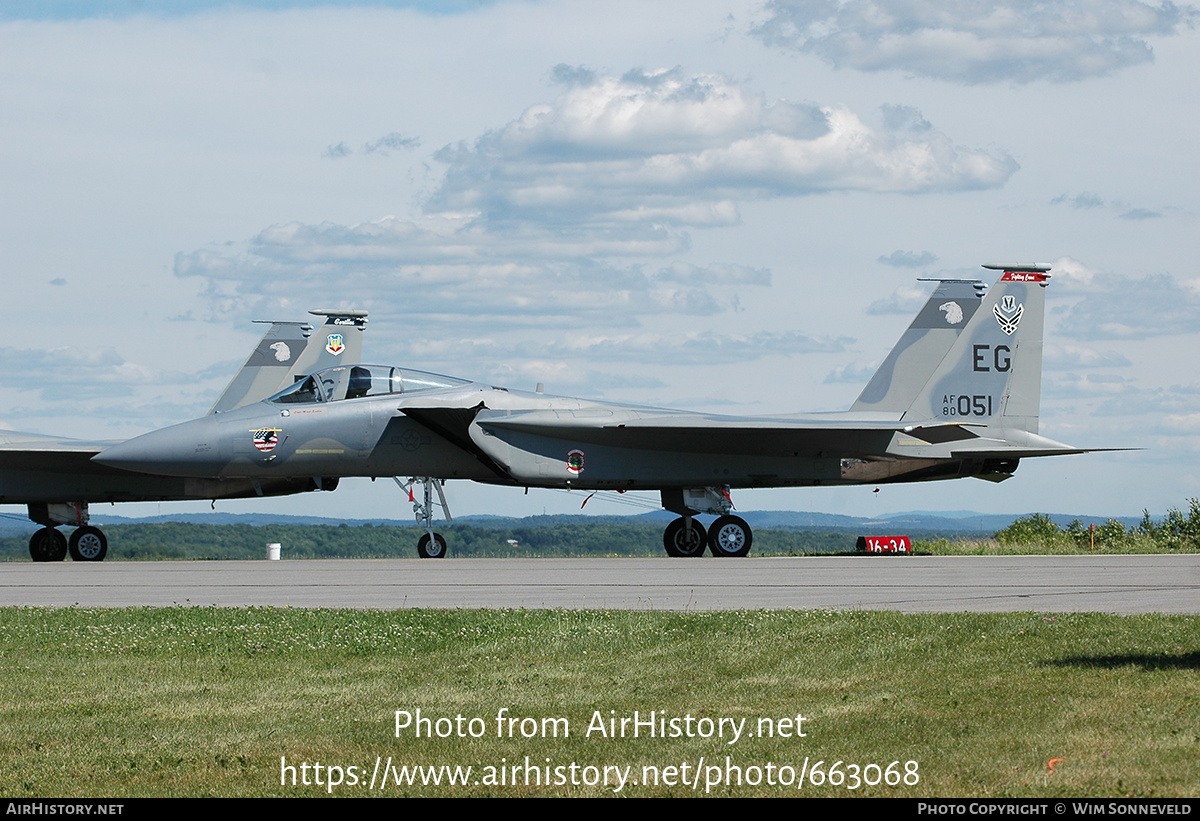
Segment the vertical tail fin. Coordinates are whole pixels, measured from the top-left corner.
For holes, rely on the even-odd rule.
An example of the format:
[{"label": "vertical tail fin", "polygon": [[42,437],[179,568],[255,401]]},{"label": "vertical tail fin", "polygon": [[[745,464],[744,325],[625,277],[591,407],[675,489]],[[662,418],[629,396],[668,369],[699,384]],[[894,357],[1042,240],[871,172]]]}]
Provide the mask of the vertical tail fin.
[{"label": "vertical tail fin", "polygon": [[918,395],[974,316],[980,305],[986,285],[980,281],[962,280],[939,280],[938,286],[897,343],[874,374],[850,410],[903,413],[909,409]]},{"label": "vertical tail fin", "polygon": [[1038,433],[1045,295],[1050,266],[1039,264],[984,265],[983,267],[1004,272],[996,285],[987,292],[979,307],[908,408],[903,419],[916,421],[931,420],[971,422]]},{"label": "vertical tail fin", "polygon": [[[326,317],[325,321],[315,333],[309,344],[298,358],[291,376],[307,375],[326,368],[344,364],[351,365],[362,363],[362,338],[366,323],[367,312],[352,310],[311,310],[310,314]],[[294,380],[289,379],[287,384]],[[277,389],[282,389],[286,384]]]},{"label": "vertical tail fin", "polygon": [[309,313],[327,318],[315,335],[310,323],[278,321],[273,322],[239,371],[234,375],[209,413],[224,412],[263,400],[291,384],[296,377],[339,364],[361,362],[362,339],[367,313],[353,310],[317,310]]}]

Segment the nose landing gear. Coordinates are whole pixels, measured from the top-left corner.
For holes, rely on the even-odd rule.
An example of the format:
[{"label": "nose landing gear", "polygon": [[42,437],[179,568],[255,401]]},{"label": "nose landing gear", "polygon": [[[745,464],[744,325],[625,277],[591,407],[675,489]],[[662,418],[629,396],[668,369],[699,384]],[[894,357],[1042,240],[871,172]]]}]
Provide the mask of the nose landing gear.
[{"label": "nose landing gear", "polygon": [[[399,477],[392,477],[397,485],[408,494],[409,501],[413,503],[413,510],[418,523],[427,531],[418,540],[417,551],[420,558],[444,558],[448,553],[446,541],[441,534],[434,532],[432,525],[435,505],[440,507],[447,521],[452,521],[443,489],[444,481],[430,477],[413,477],[406,483],[402,482]],[[413,489],[417,483],[422,485],[422,501],[418,501]],[[435,490],[438,497],[438,502],[432,501]]]}]

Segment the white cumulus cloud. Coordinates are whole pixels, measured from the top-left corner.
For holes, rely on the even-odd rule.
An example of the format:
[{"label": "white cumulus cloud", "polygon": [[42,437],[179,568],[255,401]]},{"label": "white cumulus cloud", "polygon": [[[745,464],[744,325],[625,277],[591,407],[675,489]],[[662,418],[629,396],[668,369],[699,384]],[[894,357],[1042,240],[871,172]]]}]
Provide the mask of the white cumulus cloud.
[{"label": "white cumulus cloud", "polygon": [[[406,312],[449,316],[568,317],[607,316],[626,322],[651,313],[702,315],[740,309],[739,289],[770,287],[770,270],[712,262],[699,266],[678,259],[691,248],[689,231],[738,223],[738,202],[840,191],[913,194],[1001,186],[1018,166],[1007,154],[959,146],[909,106],[885,105],[872,126],[849,109],[773,100],[719,74],[690,74],[679,68],[605,76],[584,68],[560,66],[554,72],[561,89],[551,101],[531,106],[505,125],[436,152],[446,171],[415,217],[386,216],[354,224],[289,222],[268,226],[245,242],[212,246],[176,255],[175,274],[206,279],[208,297],[223,310],[269,312],[281,299],[321,301],[332,285],[347,293],[406,293]],[[397,133],[380,141],[392,149],[413,147]]]},{"label": "white cumulus cloud", "polygon": [[885,106],[879,127],[873,127],[847,108],[768,100],[721,75],[687,73],[680,69],[629,72],[619,77],[561,68],[557,73],[567,87],[554,101],[530,107],[518,118],[470,143],[447,146],[436,156],[448,164],[446,178],[427,204],[432,209],[479,213],[491,222],[592,223],[622,222],[639,213],[683,226],[736,221],[736,210],[728,204],[739,199],[808,195],[836,191],[908,193],[989,188],[1002,185],[1019,166],[1008,154],[957,145],[908,106]]},{"label": "white cumulus cloud", "polygon": [[920,76],[971,84],[1001,82],[1027,83],[1039,80],[1066,82],[1104,75],[1154,60],[1149,38],[1170,36],[1194,24],[1198,12],[1190,6],[1139,0],[1044,0],[1035,3],[1005,0],[769,0],[769,18],[752,31],[765,42],[819,57],[836,67],[868,71],[897,70]]}]

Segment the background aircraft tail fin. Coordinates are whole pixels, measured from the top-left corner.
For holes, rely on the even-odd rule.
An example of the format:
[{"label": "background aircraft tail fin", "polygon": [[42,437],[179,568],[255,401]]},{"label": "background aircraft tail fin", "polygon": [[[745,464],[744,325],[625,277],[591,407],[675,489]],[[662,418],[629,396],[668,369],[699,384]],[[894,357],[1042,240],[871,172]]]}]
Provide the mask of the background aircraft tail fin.
[{"label": "background aircraft tail fin", "polygon": [[230,381],[209,413],[224,412],[261,401],[293,383],[297,377],[342,363],[361,363],[362,336],[366,323],[367,312],[351,310],[319,310],[309,312],[326,319],[315,334],[311,323],[278,321],[273,322],[241,368]]},{"label": "background aircraft tail fin", "polygon": [[969,280],[939,280],[939,284],[862,391],[850,410],[905,413],[976,313],[986,289],[986,283]]},{"label": "background aircraft tail fin", "polygon": [[[325,368],[341,365],[362,364],[362,338],[367,320],[367,312],[356,310],[326,310],[311,310],[312,315],[325,317],[325,321],[316,329],[309,343],[299,357],[287,383],[294,381],[294,377],[310,374]],[[287,385],[280,385],[280,389]]]},{"label": "background aircraft tail fin", "polygon": [[997,284],[988,291],[972,316],[908,408],[903,420],[972,423],[1037,433],[1040,401],[1045,294],[1051,266],[1040,264],[984,265],[983,267],[1004,272]]}]

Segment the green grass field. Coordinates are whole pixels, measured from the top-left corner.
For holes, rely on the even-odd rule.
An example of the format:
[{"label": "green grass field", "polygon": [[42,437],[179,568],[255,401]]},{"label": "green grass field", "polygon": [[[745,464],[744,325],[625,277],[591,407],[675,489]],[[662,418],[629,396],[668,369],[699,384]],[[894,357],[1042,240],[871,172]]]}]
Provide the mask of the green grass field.
[{"label": "green grass field", "polygon": [[[624,772],[622,795],[737,795],[1004,796],[1200,796],[1200,621],[1191,617],[1021,614],[927,615],[857,612],[644,613],[601,611],[322,611],[279,609],[62,609],[0,608],[0,795],[44,797],[374,795],[613,795]],[[677,718],[678,737],[602,737],[593,720],[632,716]],[[466,786],[422,784],[415,766],[473,767]],[[418,711],[449,738],[416,738],[412,725],[396,733],[396,711]],[[518,722],[496,729],[499,713]],[[391,758],[386,787],[377,775]]]}]

